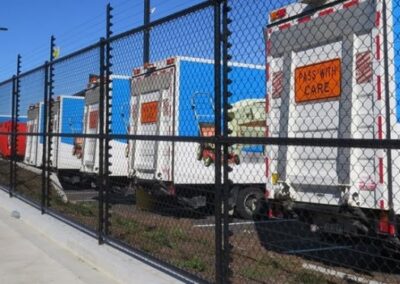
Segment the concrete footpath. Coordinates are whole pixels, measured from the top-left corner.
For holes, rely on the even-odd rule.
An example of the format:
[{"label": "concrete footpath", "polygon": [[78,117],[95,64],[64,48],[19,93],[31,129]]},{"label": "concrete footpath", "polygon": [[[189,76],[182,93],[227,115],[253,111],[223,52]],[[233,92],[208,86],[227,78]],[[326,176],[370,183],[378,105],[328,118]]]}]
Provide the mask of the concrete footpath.
[{"label": "concrete footpath", "polygon": [[11,217],[10,213],[0,207],[0,283],[6,283],[10,284],[17,283],[118,283],[117,282],[76,256],[61,248],[52,242],[26,224],[20,219],[16,219]]},{"label": "concrete footpath", "polygon": [[[183,283],[176,278],[119,251],[106,245],[98,246],[95,239],[71,227],[48,215],[42,215],[38,210],[15,198],[10,199],[6,193],[0,190],[0,283],[14,284],[34,283],[43,284],[52,283],[69,284],[94,283],[98,284],[111,283]],[[13,211],[17,211],[20,215],[20,219],[11,216]]]}]

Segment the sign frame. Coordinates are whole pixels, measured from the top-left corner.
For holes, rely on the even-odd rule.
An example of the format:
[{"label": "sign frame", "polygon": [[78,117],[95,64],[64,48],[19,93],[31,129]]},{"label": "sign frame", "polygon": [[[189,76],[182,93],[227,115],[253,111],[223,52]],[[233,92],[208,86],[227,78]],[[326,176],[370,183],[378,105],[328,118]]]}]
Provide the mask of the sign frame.
[{"label": "sign frame", "polygon": [[[304,103],[320,101],[324,100],[339,99],[341,95],[342,89],[342,62],[340,58],[330,59],[331,60],[322,61],[308,65],[301,66],[296,68],[294,72],[295,86],[294,94],[296,103]],[[298,81],[300,76],[299,72],[301,72],[305,69],[315,70],[316,67],[326,65],[330,64],[334,65],[339,71],[336,79],[335,85],[328,95],[320,94],[316,94],[312,96],[305,95],[304,91],[301,87],[305,84]],[[314,81],[310,81],[310,83],[317,83]],[[320,80],[322,85],[324,81]],[[325,84],[330,81],[325,81],[324,85]],[[317,76],[318,70],[317,68],[316,76]]]}]

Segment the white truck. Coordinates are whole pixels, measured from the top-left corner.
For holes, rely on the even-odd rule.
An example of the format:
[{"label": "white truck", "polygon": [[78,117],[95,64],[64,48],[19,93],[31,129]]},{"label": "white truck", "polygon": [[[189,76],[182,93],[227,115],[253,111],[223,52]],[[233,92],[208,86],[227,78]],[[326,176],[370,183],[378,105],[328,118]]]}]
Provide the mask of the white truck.
[{"label": "white truck", "polygon": [[[30,105],[27,114],[27,126],[26,147],[24,161],[27,164],[36,167],[42,167],[43,142],[43,136],[38,134],[42,133],[45,127],[44,124],[44,106],[43,102]],[[34,135],[28,135],[32,133]]]},{"label": "white truck", "polygon": [[[303,0],[270,12],[268,25],[265,30],[268,78],[268,136],[281,138],[384,139],[400,139],[400,114],[396,104],[399,100],[398,75],[399,71],[399,24],[394,24],[393,19],[400,7],[394,7],[397,1],[385,0],[357,0],[339,1]],[[279,210],[289,212],[302,212],[313,228],[335,233],[357,232],[396,236],[396,222],[400,213],[400,150],[295,146],[284,146],[267,146],[268,179],[266,189],[270,204],[269,216],[277,216]]]},{"label": "white truck", "polygon": [[[204,59],[181,57],[174,57],[134,69],[132,81],[130,135],[173,136],[184,138],[203,136],[203,137],[214,136],[215,124],[214,89],[214,61]],[[129,174],[137,186],[143,186],[165,196],[172,196],[185,205],[196,208],[206,206],[206,197],[213,196],[215,185],[215,149],[212,143],[162,141],[134,139],[129,141]],[[247,85],[232,83],[231,87],[233,107],[230,114],[236,123],[231,128],[239,134],[246,133],[246,129],[254,127],[258,135],[263,136],[265,132],[265,68],[261,66],[233,63],[231,75],[237,78],[252,78]],[[263,147],[258,146],[246,147],[237,146],[230,149],[230,163],[233,168],[231,175],[235,186],[232,191],[231,204],[242,217],[251,218],[257,200],[262,196],[266,179]],[[251,179],[246,172],[250,170],[257,178]]]},{"label": "white truck", "polygon": [[[58,96],[53,103],[52,110],[52,132],[58,134],[73,134],[77,135],[82,134],[82,127],[84,104],[84,98],[80,96]],[[60,137],[54,136],[52,139],[52,145],[50,161],[50,166],[60,172],[78,172],[81,165],[81,160],[77,154],[76,143],[77,138],[67,137]]]},{"label": "white truck", "polygon": [[[112,134],[127,135],[128,133],[129,102],[130,94],[130,78],[124,76],[112,75],[110,78],[110,100],[112,117],[111,120],[110,131]],[[100,124],[99,117],[100,81],[99,77],[95,75],[90,75],[89,82],[85,95],[83,122],[83,134],[99,134]],[[114,139],[110,141],[110,172],[109,176],[123,185],[128,175],[128,162],[125,154],[127,146],[127,139]],[[82,175],[95,178],[99,172],[99,163],[100,159],[99,150],[99,139],[91,137],[85,137],[81,143],[81,166],[80,170]]]}]

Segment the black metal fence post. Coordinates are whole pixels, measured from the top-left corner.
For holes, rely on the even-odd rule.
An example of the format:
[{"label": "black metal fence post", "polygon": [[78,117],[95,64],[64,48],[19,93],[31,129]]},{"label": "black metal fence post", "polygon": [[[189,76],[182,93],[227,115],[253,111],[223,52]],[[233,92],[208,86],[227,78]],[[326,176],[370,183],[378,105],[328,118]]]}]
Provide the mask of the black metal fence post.
[{"label": "black metal fence post", "polygon": [[45,213],[46,201],[46,189],[48,185],[47,184],[46,174],[48,165],[46,160],[47,154],[47,145],[48,135],[46,126],[48,125],[48,86],[49,64],[47,60],[45,63],[44,90],[44,99],[43,97],[44,105],[44,119],[43,123],[45,126],[41,135],[43,139],[42,165],[42,171],[41,175],[42,180],[41,203],[41,211],[43,215]]},{"label": "black metal fence post", "polygon": [[105,117],[104,113],[105,109],[105,77],[104,79],[105,71],[105,39],[101,37],[100,42],[100,49],[99,72],[100,76],[99,97],[99,154],[99,173],[98,177],[99,193],[99,202],[98,206],[99,210],[98,217],[98,240],[99,244],[103,244],[104,241],[103,236],[104,214],[103,192],[105,187],[104,184],[105,179],[104,164],[105,155],[104,150]]},{"label": "black metal fence post", "polygon": [[149,62],[150,60],[150,27],[147,26],[150,24],[151,18],[151,6],[150,0],[144,0],[144,25],[145,27],[144,32],[143,57],[143,63],[145,64]]},{"label": "black metal fence post", "polygon": [[[13,142],[14,140],[14,126],[16,118],[15,110],[16,98],[16,94],[15,96],[16,90],[16,82],[17,80],[15,74],[12,79],[12,92],[11,97],[12,95],[12,106],[11,131],[11,141]],[[9,190],[9,196],[11,197],[13,196],[14,184],[14,162],[12,158],[10,159],[10,163]],[[12,143],[11,144],[11,151],[12,153],[15,146],[14,143]]]},{"label": "black metal fence post", "polygon": [[215,116],[214,125],[215,123],[215,205],[215,242],[216,279],[216,283],[222,283],[224,282],[222,262],[222,218],[221,214],[222,206],[222,185],[221,181],[222,177],[221,168],[222,167],[221,160],[222,156],[221,131],[221,120],[222,116],[221,111],[221,29],[220,31],[221,23],[221,10],[220,1],[216,0],[214,6],[214,94]]},{"label": "black metal fence post", "polygon": [[46,185],[45,189],[46,201],[46,207],[50,207],[50,196],[51,192],[50,187],[51,187],[50,176],[51,175],[50,171],[50,167],[52,147],[52,131],[53,133],[52,124],[52,109],[53,105],[54,85],[54,67],[53,62],[55,58],[55,48],[56,50],[55,40],[56,40],[54,36],[51,36],[50,43],[50,57],[48,79],[48,122],[46,126],[47,132],[47,148],[46,171]]},{"label": "black metal fence post", "polygon": [[106,175],[105,176],[105,195],[104,206],[105,210],[104,215],[104,232],[105,236],[109,236],[110,215],[109,192],[110,156],[110,134],[112,134],[111,125],[111,93],[110,78],[112,74],[111,68],[113,63],[111,61],[112,57],[111,53],[112,49],[111,44],[109,40],[112,35],[112,17],[113,19],[112,13],[113,7],[109,4],[107,5],[106,26],[106,34],[105,57],[105,118],[105,159],[104,166]]},{"label": "black metal fence post", "polygon": [[14,87],[14,119],[12,122],[12,147],[11,151],[12,169],[12,176],[10,192],[16,191],[17,181],[17,152],[18,128],[19,114],[20,92],[20,83],[21,67],[22,57],[18,53],[17,60],[17,74]]},{"label": "black metal fence post", "polygon": [[[228,64],[231,59],[231,55],[228,53],[231,46],[230,39],[231,32],[229,29],[229,25],[232,21],[229,17],[229,13],[231,9],[227,0],[223,0],[222,13],[222,60],[223,64],[222,73],[222,84],[223,118],[223,125],[222,136],[227,139],[232,132],[229,128],[229,117],[228,112],[232,107],[229,103],[229,97],[233,95],[229,91],[229,85],[232,83],[229,77],[229,73],[232,71]],[[229,239],[230,235],[229,220],[229,212],[230,208],[229,199],[231,186],[232,182],[229,175],[232,169],[229,165],[229,147],[232,146],[227,143],[223,143],[223,201],[222,199],[223,206],[223,260],[223,276],[224,283],[230,282],[230,271],[231,245]]]}]

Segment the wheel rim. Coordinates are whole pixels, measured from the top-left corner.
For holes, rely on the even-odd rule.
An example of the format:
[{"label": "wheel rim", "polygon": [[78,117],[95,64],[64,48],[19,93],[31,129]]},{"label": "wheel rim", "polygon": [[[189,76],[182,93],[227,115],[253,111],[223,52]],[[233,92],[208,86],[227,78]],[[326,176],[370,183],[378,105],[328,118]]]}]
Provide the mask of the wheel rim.
[{"label": "wheel rim", "polygon": [[198,146],[196,153],[198,161],[199,159],[200,161],[202,157],[202,153],[203,151],[201,146]]},{"label": "wheel rim", "polygon": [[244,201],[244,206],[247,212],[251,215],[256,211],[257,207],[257,198],[255,194],[251,194],[247,195]]},{"label": "wheel rim", "polygon": [[205,166],[207,166],[207,167],[211,165],[212,163],[212,159],[209,157],[207,157],[204,161]]}]

